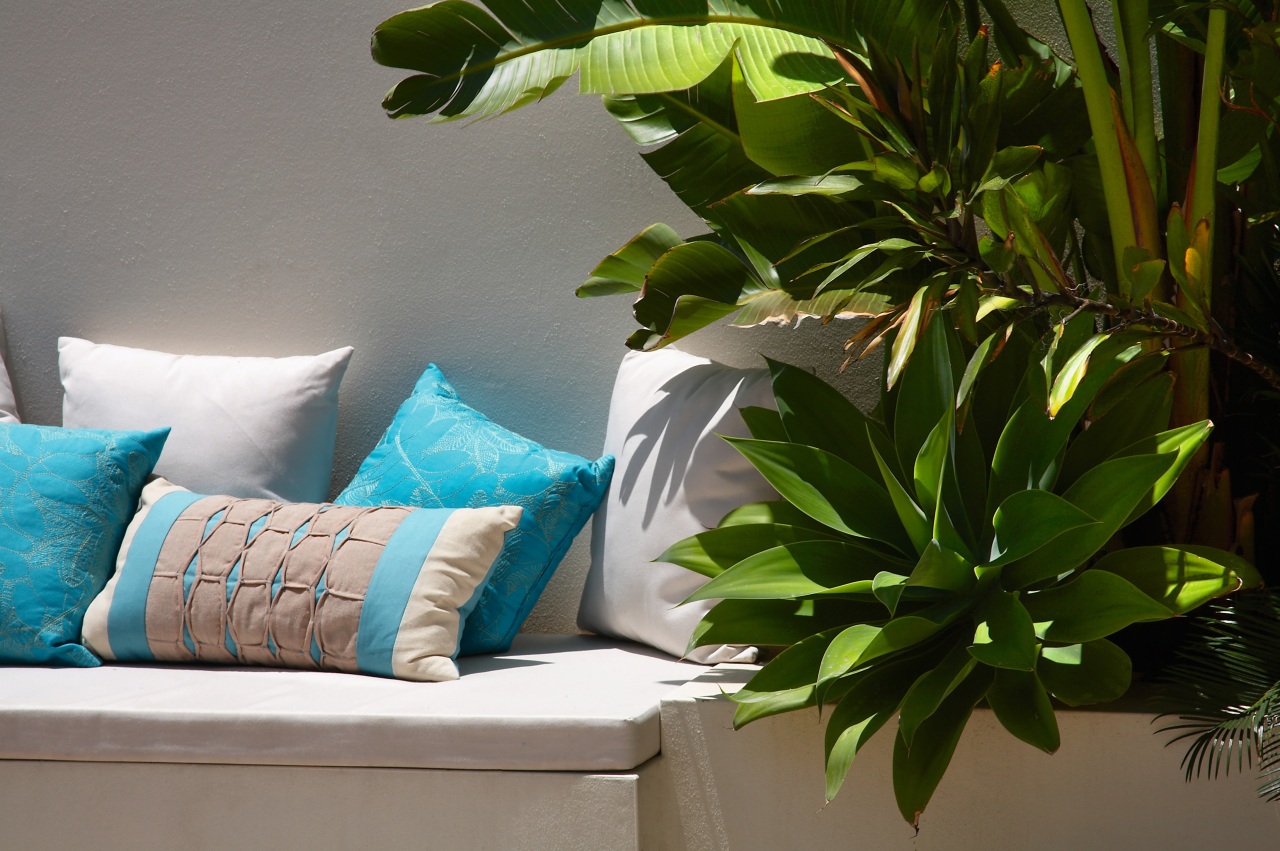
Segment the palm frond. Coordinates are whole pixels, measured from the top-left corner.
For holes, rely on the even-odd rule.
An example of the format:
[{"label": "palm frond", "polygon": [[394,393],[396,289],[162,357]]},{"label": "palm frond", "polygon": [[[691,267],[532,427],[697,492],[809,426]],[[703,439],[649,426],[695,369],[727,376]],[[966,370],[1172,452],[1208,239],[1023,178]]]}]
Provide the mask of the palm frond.
[{"label": "palm frond", "polygon": [[1187,780],[1204,775],[1212,778],[1232,771],[1253,770],[1256,760],[1263,782],[1258,795],[1280,801],[1280,593],[1272,591],[1248,592],[1211,605],[1197,619],[1174,664],[1164,673],[1158,697],[1165,709],[1162,717],[1178,720],[1159,731],[1177,733],[1169,743],[1191,740],[1182,762]]}]

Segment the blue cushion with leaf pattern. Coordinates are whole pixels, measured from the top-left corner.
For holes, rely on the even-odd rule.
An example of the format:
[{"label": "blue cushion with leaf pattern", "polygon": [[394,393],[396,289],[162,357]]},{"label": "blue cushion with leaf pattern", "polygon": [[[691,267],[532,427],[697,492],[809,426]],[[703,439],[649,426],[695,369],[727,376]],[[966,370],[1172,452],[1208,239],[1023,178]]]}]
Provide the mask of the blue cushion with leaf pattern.
[{"label": "blue cushion with leaf pattern", "polygon": [[169,431],[108,431],[0,423],[0,662],[90,667],[101,662],[79,642],[85,609],[107,581],[142,488],[157,461]]},{"label": "blue cushion with leaf pattern", "polygon": [[578,532],[598,506],[607,489],[615,461],[610,455],[593,462],[569,453],[550,450],[505,428],[463,403],[436,365],[430,364],[410,396],[403,404],[379,443],[361,465],[351,484],[334,500],[339,505],[391,505],[428,508],[455,508],[515,505],[525,509],[518,528],[507,535],[507,543],[494,566],[488,587],[465,623],[460,651],[463,655],[506,651]]}]

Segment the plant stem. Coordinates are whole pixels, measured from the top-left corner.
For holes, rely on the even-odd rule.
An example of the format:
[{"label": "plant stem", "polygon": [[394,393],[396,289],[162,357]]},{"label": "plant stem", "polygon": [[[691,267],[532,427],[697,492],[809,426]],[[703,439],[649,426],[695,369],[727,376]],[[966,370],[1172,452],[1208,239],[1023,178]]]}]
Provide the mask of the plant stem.
[{"label": "plant stem", "polygon": [[1275,390],[1280,390],[1280,372],[1269,365],[1258,360],[1228,337],[1219,333],[1209,333],[1158,314],[1153,311],[1121,306],[1065,293],[1034,293],[1016,288],[1001,288],[1000,294],[1017,298],[1036,310],[1052,307],[1069,308],[1076,312],[1106,315],[1128,326],[1142,326],[1150,328],[1162,336],[1177,337],[1187,342],[1178,350],[1185,356],[1205,350],[1213,350],[1255,372]]},{"label": "plant stem", "polygon": [[[1227,20],[1225,8],[1215,7],[1210,10],[1203,71],[1196,146],[1185,214],[1192,248],[1187,251],[1188,259],[1198,254],[1197,274],[1188,274],[1179,301],[1182,308],[1200,319],[1204,327],[1212,327],[1211,299],[1214,276],[1213,255],[1218,137],[1220,121],[1221,80]],[[1172,359],[1171,368],[1176,376],[1172,425],[1179,426],[1200,421],[1208,416],[1210,368],[1207,350],[1183,350]],[[1195,526],[1199,486],[1196,471],[1202,470],[1208,457],[1208,448],[1203,446],[1187,467],[1191,473],[1177,481],[1169,496],[1176,540],[1186,540]],[[1203,220],[1208,233],[1200,239],[1198,225]]]},{"label": "plant stem", "polygon": [[[1208,218],[1212,229],[1217,177],[1217,151],[1220,120],[1221,78],[1225,46],[1227,11],[1222,8],[1211,8],[1209,17],[1202,85],[1191,203],[1187,211],[1189,233],[1199,220]],[[1209,305],[1208,281],[1200,281],[1206,292],[1199,294],[1205,306]]]},{"label": "plant stem", "polygon": [[1118,34],[1122,42],[1122,78],[1127,80],[1124,93],[1127,119],[1152,187],[1153,197],[1158,197],[1159,165],[1155,127],[1154,90],[1150,57],[1150,46],[1147,32],[1149,13],[1149,0],[1112,0],[1113,12],[1118,22]]},{"label": "plant stem", "polygon": [[1077,73],[1081,81],[1101,174],[1104,197],[1108,214],[1113,252],[1121,294],[1127,298],[1129,288],[1120,272],[1125,249],[1136,245],[1135,229],[1126,184],[1125,171],[1115,125],[1111,90],[1107,80],[1091,17],[1085,0],[1059,0],[1059,7],[1075,59]]}]

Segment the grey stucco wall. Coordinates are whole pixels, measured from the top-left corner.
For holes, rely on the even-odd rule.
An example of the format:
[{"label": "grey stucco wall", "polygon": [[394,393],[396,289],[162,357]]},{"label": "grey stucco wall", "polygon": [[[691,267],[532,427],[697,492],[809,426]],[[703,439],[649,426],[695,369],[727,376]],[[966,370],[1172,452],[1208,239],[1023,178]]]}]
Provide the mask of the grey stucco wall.
[{"label": "grey stucco wall", "polygon": [[[350,343],[357,350],[342,391],[334,491],[346,483],[428,361],[438,362],[466,400],[504,424],[550,446],[589,455],[600,451],[613,375],[632,325],[625,299],[577,300],[571,292],[600,258],[652,222],[664,220],[690,236],[701,226],[648,169],[596,100],[566,92],[516,115],[469,127],[386,120],[378,101],[399,75],[368,59],[368,35],[377,22],[411,4],[397,2],[125,0],[50,4],[0,0],[0,303],[8,333],[10,368],[28,421],[58,424],[61,400],[55,349],[58,335],[186,353],[276,355],[314,353]],[[692,339],[688,348],[736,364],[756,364],[758,350],[834,375],[847,325],[822,329],[719,329]],[[570,632],[588,558],[584,532],[535,611],[532,628]],[[874,370],[861,370],[838,379],[850,393],[869,400],[875,388]]]}]

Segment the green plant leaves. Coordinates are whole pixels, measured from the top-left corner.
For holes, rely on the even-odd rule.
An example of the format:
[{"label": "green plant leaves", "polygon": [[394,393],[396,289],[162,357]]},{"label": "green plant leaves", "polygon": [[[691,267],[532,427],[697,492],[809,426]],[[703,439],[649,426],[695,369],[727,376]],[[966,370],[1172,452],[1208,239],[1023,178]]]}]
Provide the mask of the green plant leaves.
[{"label": "green plant leaves", "polygon": [[1156,374],[1132,388],[1072,442],[1067,451],[1058,480],[1058,487],[1069,487],[1085,471],[1105,461],[1138,442],[1154,436],[1167,428],[1173,400],[1173,375],[1167,372]]},{"label": "green plant leaves", "polygon": [[689,650],[703,645],[736,644],[771,646],[790,646],[822,631],[855,623],[874,621],[885,616],[883,606],[877,602],[860,603],[831,598],[796,600],[724,600],[716,604],[696,626],[690,638]]},{"label": "green plant leaves", "polygon": [[1042,648],[1036,670],[1041,682],[1051,695],[1069,706],[1080,706],[1112,701],[1119,698],[1128,690],[1132,677],[1132,664],[1126,653],[1107,639],[1097,639],[1086,643]]},{"label": "green plant leaves", "polygon": [[910,544],[896,515],[893,504],[885,490],[858,470],[838,457],[822,450],[797,444],[725,438],[743,454],[781,495],[811,517],[835,530],[859,537],[877,540],[906,552]]},{"label": "green plant leaves", "polygon": [[929,657],[917,655],[906,657],[849,678],[848,690],[839,702],[829,719],[825,735],[825,747],[827,760],[826,783],[826,798],[831,801],[839,790],[858,751],[890,718],[922,669],[932,661]]},{"label": "green plant leaves", "polygon": [[1032,489],[1012,493],[997,509],[993,519],[994,536],[987,565],[1000,566],[1032,555],[1066,532],[1098,524],[1097,520],[1071,502],[1048,491]]},{"label": "green plant leaves", "polygon": [[770,173],[752,161],[746,153],[739,130],[732,92],[731,61],[728,61],[695,87],[683,91],[625,95],[609,95],[603,99],[605,108],[636,143],[646,149],[640,153],[646,162],[693,211],[704,216],[709,205],[769,177]]},{"label": "green plant leaves", "polygon": [[1149,546],[1127,548],[1107,554],[1094,566],[1093,571],[1107,571],[1125,579],[1175,614],[1184,614],[1213,599],[1244,587],[1261,584],[1261,577],[1250,563],[1236,555],[1210,547]]},{"label": "green plant leaves", "polygon": [[1025,595],[1023,601],[1041,639],[1059,643],[1083,643],[1106,637],[1133,623],[1166,619],[1173,616],[1172,611],[1119,575],[1105,571],[1090,570],[1064,585]]},{"label": "green plant leaves", "polygon": [[1019,600],[1017,593],[997,591],[989,597],[979,614],[972,644],[968,648],[969,654],[979,661],[992,667],[1020,671],[1031,671],[1035,667],[1037,655],[1037,641],[1032,618]]},{"label": "green plant leaves", "polygon": [[[850,542],[831,540],[811,540],[783,544],[749,555],[696,590],[685,602],[709,599],[793,599],[805,596],[832,594],[839,595],[868,594],[873,591],[873,581],[879,573],[903,567],[903,562],[866,547]],[[752,527],[735,527],[734,531]]]},{"label": "green plant leaves", "polygon": [[974,707],[985,695],[993,679],[992,669],[979,665],[965,679],[917,729],[909,745],[900,733],[896,738],[893,757],[893,775],[895,796],[901,815],[911,824],[918,827],[919,820],[948,766]]},{"label": "green plant leaves", "polygon": [[740,526],[725,526],[695,535],[674,544],[654,561],[675,564],[705,576],[714,577],[750,556],[772,548],[801,541],[810,541],[830,536],[831,532],[820,532],[810,528],[768,523],[760,523]]},{"label": "green plant leaves", "polygon": [[902,700],[899,721],[899,733],[908,747],[912,744],[916,730],[968,676],[978,664],[963,647],[957,646],[950,651],[937,666],[923,674],[913,683]]},{"label": "green plant leaves", "polygon": [[1054,711],[1047,692],[1034,672],[1002,669],[995,672],[994,680],[986,694],[986,699],[996,717],[1012,735],[1049,754],[1055,753],[1060,745],[1060,735]]},{"label": "green plant leaves", "polygon": [[1110,337],[1105,334],[1099,334],[1092,337],[1072,353],[1056,377],[1049,394],[1048,411],[1050,418],[1056,417],[1066,403],[1072,398],[1085,376],[1091,357],[1098,346]]},{"label": "green plant leaves", "polygon": [[1042,548],[1034,554],[1003,568],[1002,582],[1007,589],[1015,590],[1078,568],[1100,549],[1124,524],[1133,510],[1175,462],[1169,455],[1136,455],[1110,460],[1088,471],[1063,495],[1064,499],[1097,520],[1098,524],[1084,525],[1065,532],[1056,538],[1053,546]]},{"label": "green plant leaves", "polygon": [[809,636],[787,648],[757,673],[739,690],[730,696],[737,705],[733,726],[737,729],[754,720],[812,705],[816,702],[818,671],[827,648],[842,630],[834,629]]},{"label": "green plant leaves", "polygon": [[600,262],[585,283],[577,289],[578,297],[587,297],[639,292],[643,288],[647,275],[652,267],[663,254],[683,242],[673,229],[663,224],[655,224],[645,229],[620,249]]},{"label": "green plant leaves", "polygon": [[878,429],[851,401],[828,383],[809,372],[766,358],[772,377],[772,385],[784,429],[789,440],[818,448],[838,456],[874,479],[881,475],[870,450],[869,428]]},{"label": "green plant leaves", "polygon": [[723,246],[709,241],[683,242],[666,251],[650,269],[640,298],[636,301],[633,309],[637,322],[643,327],[629,338],[627,343],[632,349],[651,350],[672,343],[737,311],[744,303],[771,291],[772,287],[759,279],[749,266]]},{"label": "green plant leaves", "polygon": [[938,632],[945,624],[925,617],[907,616],[893,619],[881,627],[868,624],[858,624],[841,631],[831,643],[822,659],[817,680],[819,698],[834,680],[878,658],[911,648]]}]

